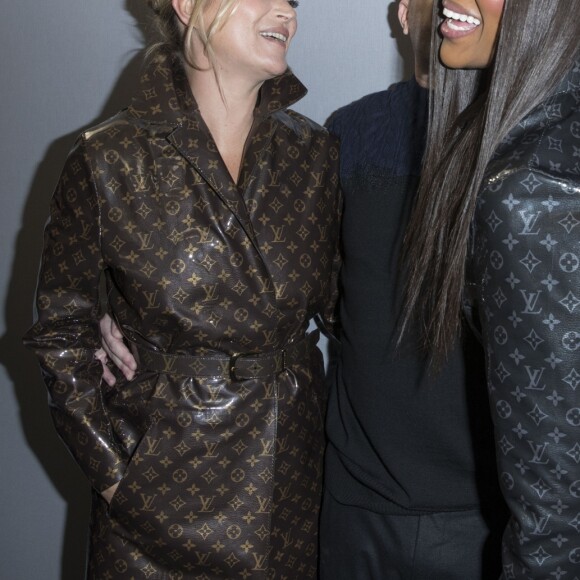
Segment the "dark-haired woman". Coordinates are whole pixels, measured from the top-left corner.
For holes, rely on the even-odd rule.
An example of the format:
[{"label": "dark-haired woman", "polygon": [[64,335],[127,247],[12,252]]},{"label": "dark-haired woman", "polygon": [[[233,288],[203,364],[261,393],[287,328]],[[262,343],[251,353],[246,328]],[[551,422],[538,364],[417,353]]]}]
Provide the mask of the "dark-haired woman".
[{"label": "dark-haired woman", "polygon": [[[38,289],[38,320],[25,339],[41,361],[56,427],[94,488],[88,576],[93,580],[269,579],[314,579],[317,567],[317,527],[322,475],[324,392],[322,355],[316,346],[317,333],[305,334],[311,318],[332,311],[331,291],[338,262],[337,237],[340,207],[337,142],[324,129],[288,109],[306,90],[287,69],[286,53],[296,30],[296,3],[283,0],[150,0],[165,40],[155,48],[129,109],[83,134],[70,154],[52,202]],[[113,387],[101,382],[101,365],[95,357],[101,342],[98,321],[103,284],[108,308],[140,363],[133,379]]]},{"label": "dark-haired woman", "polygon": [[408,281],[407,304],[424,325],[426,344],[438,362],[446,355],[460,330],[462,315],[480,332],[485,351],[489,395],[495,427],[500,482],[512,515],[503,541],[503,575],[505,579],[575,578],[580,570],[580,293],[580,25],[577,0],[445,0],[440,7],[444,19],[439,29],[442,42],[432,61],[434,91],[431,108],[429,141],[420,190],[407,237]]}]

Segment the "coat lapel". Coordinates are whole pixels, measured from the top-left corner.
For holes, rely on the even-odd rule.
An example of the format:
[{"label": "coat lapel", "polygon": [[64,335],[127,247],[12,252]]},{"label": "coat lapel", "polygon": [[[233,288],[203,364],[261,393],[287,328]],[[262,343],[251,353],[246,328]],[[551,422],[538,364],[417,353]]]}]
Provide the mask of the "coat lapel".
[{"label": "coat lapel", "polygon": [[290,71],[265,83],[260,92],[260,100],[254,112],[255,119],[242,162],[240,188],[233,180],[202,117],[190,89],[186,75],[180,60],[167,53],[160,53],[149,65],[142,76],[140,90],[129,108],[129,112],[145,125],[156,125],[158,131],[167,130],[167,139],[236,218],[256,250],[260,252],[246,201],[253,197],[252,185],[262,167],[277,126],[273,116],[276,112],[289,106],[304,96],[307,90]]},{"label": "coat lapel", "polygon": [[189,118],[185,124],[178,127],[168,136],[168,140],[187,161],[234,215],[256,248],[255,231],[252,226],[249,213],[238,188],[231,177],[204,122],[197,110],[196,115],[198,119]]}]

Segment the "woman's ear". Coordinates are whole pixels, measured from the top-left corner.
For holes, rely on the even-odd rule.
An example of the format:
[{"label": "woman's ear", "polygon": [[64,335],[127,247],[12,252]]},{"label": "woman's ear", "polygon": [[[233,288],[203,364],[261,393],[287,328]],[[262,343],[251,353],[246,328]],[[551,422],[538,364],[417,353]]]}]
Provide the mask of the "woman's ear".
[{"label": "woman's ear", "polygon": [[398,11],[398,16],[401,27],[404,34],[407,35],[409,34],[408,15],[408,10],[409,0],[399,0]]},{"label": "woman's ear", "polygon": [[186,27],[189,25],[193,7],[193,3],[192,0],[172,0],[172,5],[175,12],[180,22]]}]

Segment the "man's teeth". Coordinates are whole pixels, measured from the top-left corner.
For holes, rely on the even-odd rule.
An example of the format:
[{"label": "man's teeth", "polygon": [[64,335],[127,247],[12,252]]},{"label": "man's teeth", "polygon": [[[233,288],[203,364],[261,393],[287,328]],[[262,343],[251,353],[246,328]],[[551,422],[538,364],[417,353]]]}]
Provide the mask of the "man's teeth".
[{"label": "man's teeth", "polygon": [[263,35],[261,36],[274,38],[281,41],[285,43],[287,42],[287,37],[280,33],[272,32],[264,32],[259,34]]},{"label": "man's teeth", "polygon": [[466,22],[477,26],[481,24],[480,20],[474,17],[463,14],[457,13],[448,9],[449,8],[443,8],[443,14],[444,16],[453,20],[458,20],[462,22]]}]

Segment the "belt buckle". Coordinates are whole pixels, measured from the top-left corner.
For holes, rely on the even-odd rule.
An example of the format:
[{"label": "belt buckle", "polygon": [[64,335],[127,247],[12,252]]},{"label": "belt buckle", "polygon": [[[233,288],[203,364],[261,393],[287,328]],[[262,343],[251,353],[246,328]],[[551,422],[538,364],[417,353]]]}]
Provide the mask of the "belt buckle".
[{"label": "belt buckle", "polygon": [[232,381],[236,381],[241,380],[236,375],[236,364],[239,358],[245,355],[243,354],[245,353],[235,353],[230,357],[229,362],[229,369],[228,367],[229,376]]},{"label": "belt buckle", "polygon": [[[229,360],[228,371],[230,379],[234,381],[244,380],[236,375],[236,364],[240,358],[251,357],[259,357],[261,353],[234,353]],[[273,370],[275,375],[279,374],[287,369],[287,352],[285,348],[280,349],[281,359],[281,368]],[[252,378],[258,378],[257,377],[250,377]]]},{"label": "belt buckle", "polygon": [[[236,373],[236,365],[239,359],[245,358],[249,358],[259,356],[260,353],[234,353],[229,360],[229,373],[230,379],[235,381],[244,380],[242,377],[238,377]],[[258,378],[256,377],[245,377],[248,378]]]}]

